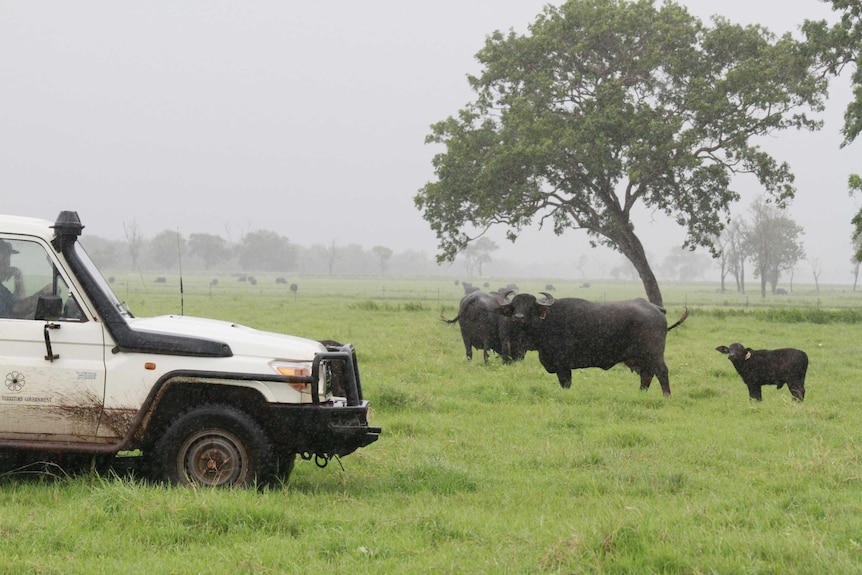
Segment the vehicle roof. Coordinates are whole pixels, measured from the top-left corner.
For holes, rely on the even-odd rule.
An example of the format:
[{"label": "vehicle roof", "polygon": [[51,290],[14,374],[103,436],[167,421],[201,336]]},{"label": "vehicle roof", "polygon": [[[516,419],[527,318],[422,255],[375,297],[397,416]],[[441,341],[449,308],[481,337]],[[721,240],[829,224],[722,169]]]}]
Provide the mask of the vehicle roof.
[{"label": "vehicle roof", "polygon": [[31,235],[49,239],[53,236],[52,221],[37,218],[9,215],[0,215],[0,233],[9,234]]}]

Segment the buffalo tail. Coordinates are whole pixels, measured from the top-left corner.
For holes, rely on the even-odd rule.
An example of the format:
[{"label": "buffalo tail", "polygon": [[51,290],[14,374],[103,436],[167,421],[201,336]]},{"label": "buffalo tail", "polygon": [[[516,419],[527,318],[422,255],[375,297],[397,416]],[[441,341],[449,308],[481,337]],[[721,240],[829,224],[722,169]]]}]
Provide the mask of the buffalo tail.
[{"label": "buffalo tail", "polygon": [[688,316],[689,314],[688,308],[686,307],[684,312],[681,318],[676,322],[667,328],[667,332],[682,324]]}]

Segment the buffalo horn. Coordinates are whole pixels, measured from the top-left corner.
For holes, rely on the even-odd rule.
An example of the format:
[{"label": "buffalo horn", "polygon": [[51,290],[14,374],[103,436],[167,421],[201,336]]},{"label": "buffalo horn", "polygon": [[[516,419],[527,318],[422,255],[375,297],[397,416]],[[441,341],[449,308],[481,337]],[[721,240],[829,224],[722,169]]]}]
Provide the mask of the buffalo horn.
[{"label": "buffalo horn", "polygon": [[544,302],[538,301],[536,302],[540,305],[547,306],[549,306],[553,305],[554,301],[555,301],[552,295],[546,292],[538,292],[546,297]]},{"label": "buffalo horn", "polygon": [[506,304],[510,303],[509,297],[514,293],[516,293],[515,290],[508,290],[498,294],[498,299],[502,305],[506,305]]}]

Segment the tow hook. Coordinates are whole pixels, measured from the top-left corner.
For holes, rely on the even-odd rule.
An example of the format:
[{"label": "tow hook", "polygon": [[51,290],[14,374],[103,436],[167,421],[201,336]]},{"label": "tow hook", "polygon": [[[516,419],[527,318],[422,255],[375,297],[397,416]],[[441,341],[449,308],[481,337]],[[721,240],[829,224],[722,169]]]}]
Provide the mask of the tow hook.
[{"label": "tow hook", "polygon": [[337,460],[340,466],[342,471],[344,471],[344,467],[339,456],[338,455],[322,454],[313,454],[308,452],[304,452],[299,455],[303,460],[308,461],[313,459],[315,464],[321,469],[326,467],[333,458]]},{"label": "tow hook", "polygon": [[324,454],[314,454],[307,452],[303,452],[300,456],[304,461],[309,461],[313,459],[315,464],[320,468],[325,468],[328,464],[331,456]]}]

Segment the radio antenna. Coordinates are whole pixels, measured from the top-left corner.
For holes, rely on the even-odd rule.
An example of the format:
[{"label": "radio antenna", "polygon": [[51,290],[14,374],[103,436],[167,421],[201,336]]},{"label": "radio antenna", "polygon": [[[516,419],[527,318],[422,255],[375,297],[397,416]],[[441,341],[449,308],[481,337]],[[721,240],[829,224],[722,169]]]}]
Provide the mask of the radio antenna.
[{"label": "radio antenna", "polygon": [[184,314],[184,297],[183,278],[180,235],[179,229],[178,227],[176,232],[177,238],[178,261],[179,267],[179,281],[181,301],[181,316],[185,315]]}]

